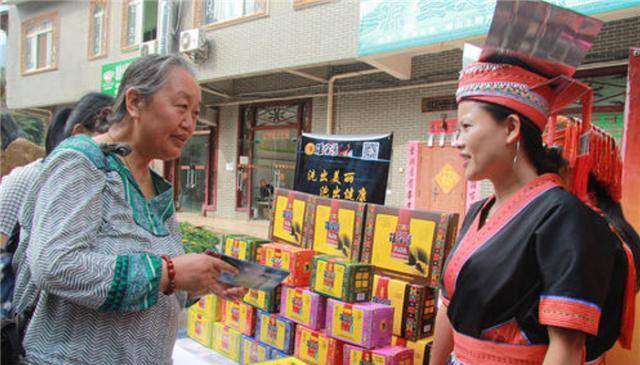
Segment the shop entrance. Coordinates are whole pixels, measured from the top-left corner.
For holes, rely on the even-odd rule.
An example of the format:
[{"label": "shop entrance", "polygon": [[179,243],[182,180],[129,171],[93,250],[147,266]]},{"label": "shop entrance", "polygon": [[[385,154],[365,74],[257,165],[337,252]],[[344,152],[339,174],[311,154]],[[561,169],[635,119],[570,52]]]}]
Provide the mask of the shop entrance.
[{"label": "shop entrance", "polygon": [[164,176],[174,185],[174,198],[176,210],[181,212],[200,213],[206,216],[206,212],[215,211],[217,198],[216,188],[217,180],[218,118],[218,108],[206,108],[199,121],[195,132],[182,150],[180,158],[165,163]]},{"label": "shop entrance", "polygon": [[310,122],[310,112],[311,102],[307,100],[271,104],[253,105],[241,107],[241,119],[240,131],[241,141],[238,153],[238,160],[236,206],[237,210],[247,211],[251,218],[268,220],[271,215],[273,193],[276,188],[292,189],[294,179],[297,143],[301,132],[308,130]]},{"label": "shop entrance", "polygon": [[197,213],[201,211],[204,203],[205,193],[207,157],[210,148],[209,143],[209,137],[210,131],[204,131],[194,134],[183,149],[179,162],[178,177],[179,175],[179,188],[178,203],[180,211]]}]

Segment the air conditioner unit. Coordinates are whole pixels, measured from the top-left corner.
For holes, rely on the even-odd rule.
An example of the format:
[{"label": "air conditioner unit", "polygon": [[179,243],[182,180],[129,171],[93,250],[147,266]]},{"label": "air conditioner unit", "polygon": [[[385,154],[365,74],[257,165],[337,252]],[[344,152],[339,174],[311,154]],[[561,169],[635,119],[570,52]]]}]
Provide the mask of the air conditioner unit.
[{"label": "air conditioner unit", "polygon": [[145,42],[140,45],[140,56],[143,57],[152,54],[156,54],[157,52],[157,42],[158,41],[155,40],[151,41]]},{"label": "air conditioner unit", "polygon": [[203,33],[200,29],[191,29],[180,32],[179,51],[187,56],[197,63],[201,62],[207,59],[208,55],[208,45]]}]

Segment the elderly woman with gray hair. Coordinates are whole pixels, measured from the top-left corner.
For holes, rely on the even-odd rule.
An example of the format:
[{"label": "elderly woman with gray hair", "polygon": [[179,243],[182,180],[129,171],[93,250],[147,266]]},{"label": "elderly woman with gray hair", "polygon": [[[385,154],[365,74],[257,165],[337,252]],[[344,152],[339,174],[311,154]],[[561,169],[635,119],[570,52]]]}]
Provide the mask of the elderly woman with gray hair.
[{"label": "elderly woman with gray hair", "polygon": [[184,254],[174,210],[172,186],[148,168],[152,159],[169,160],[176,159],[195,128],[201,97],[191,64],[177,55],[151,55],[138,60],[129,66],[123,77],[110,119],[112,125],[107,132],[92,138],[82,135],[66,139],[45,162],[33,192],[23,211],[26,223],[21,234],[21,243],[16,257],[18,272],[14,302],[19,313],[33,313],[23,340],[27,364],[170,364],[180,311],[202,293],[213,293],[236,300],[244,294],[245,289],[228,287],[216,280],[222,271],[238,272],[235,268],[216,258],[203,254]]}]

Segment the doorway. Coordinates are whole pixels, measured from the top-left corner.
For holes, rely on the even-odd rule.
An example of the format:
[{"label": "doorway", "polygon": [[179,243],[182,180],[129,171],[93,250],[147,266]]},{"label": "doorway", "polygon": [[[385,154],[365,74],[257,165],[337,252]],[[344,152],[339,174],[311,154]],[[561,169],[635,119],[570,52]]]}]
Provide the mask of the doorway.
[{"label": "doorway", "polygon": [[270,220],[274,189],[279,188],[293,189],[293,185],[295,169],[297,144],[301,132],[310,130],[311,101],[307,100],[276,103],[247,105],[240,108],[240,118],[237,180],[236,189],[236,209],[240,211],[246,211],[252,219]]}]

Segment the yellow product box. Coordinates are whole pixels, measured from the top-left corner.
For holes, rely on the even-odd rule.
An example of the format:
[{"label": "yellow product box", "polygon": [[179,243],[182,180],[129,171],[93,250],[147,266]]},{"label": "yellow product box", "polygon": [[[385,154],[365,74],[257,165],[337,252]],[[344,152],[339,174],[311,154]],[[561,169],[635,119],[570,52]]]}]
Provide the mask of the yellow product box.
[{"label": "yellow product box", "polygon": [[212,322],[220,321],[222,313],[223,300],[212,294],[210,294],[202,297],[189,308],[206,316],[212,320]]},{"label": "yellow product box", "polygon": [[314,222],[307,222],[306,217],[306,208],[313,196],[309,194],[283,189],[276,189],[274,196],[273,206],[274,212],[270,227],[271,239],[277,241],[281,241],[301,247],[304,245],[302,238],[303,228],[306,224],[311,224]]},{"label": "yellow product box", "polygon": [[420,277],[427,280],[426,285],[438,288],[444,261],[455,239],[458,219],[458,214],[395,208],[371,204],[367,208],[363,247],[361,253],[361,261],[370,263],[387,274],[392,275],[398,275],[405,278]]},{"label": "yellow product box", "polygon": [[222,321],[226,325],[239,331],[243,334],[249,336],[253,335],[255,327],[256,313],[256,309],[250,305],[242,302],[227,300],[224,303],[224,309]]},{"label": "yellow product box", "polygon": [[319,197],[314,197],[307,206],[307,219],[314,223],[303,226],[303,241],[305,246],[311,248],[318,253],[344,257],[354,261],[359,261],[366,206],[364,203],[358,203],[349,201]]},{"label": "yellow product box", "polygon": [[383,304],[394,306],[394,319],[393,334],[404,338],[413,341],[432,335],[434,325],[436,309],[436,290],[420,284],[417,282],[413,283],[401,280],[378,275],[374,275],[372,297],[371,301]]},{"label": "yellow product box", "polygon": [[198,312],[197,310],[189,309],[187,312],[187,335],[197,342],[211,349],[213,340],[213,327],[214,321],[203,314]]},{"label": "yellow product box", "polygon": [[425,338],[418,341],[408,341],[400,337],[393,336],[392,341],[392,345],[397,346],[403,346],[413,350],[414,352],[414,365],[429,365],[430,357],[430,353],[433,342],[433,337]]},{"label": "yellow product box", "polygon": [[360,302],[365,302],[370,300],[371,291],[373,276],[373,266],[369,264],[351,261],[343,257],[339,257],[326,255],[318,255],[313,258],[312,274],[311,279],[311,290],[319,294],[333,298],[342,301],[351,303]]},{"label": "yellow product box", "polygon": [[240,349],[242,334],[238,331],[220,322],[215,322],[213,325],[213,349],[227,357],[237,362],[240,360]]}]

